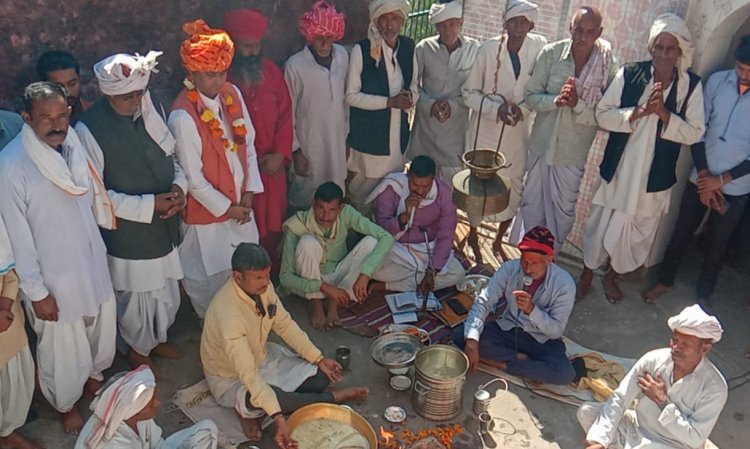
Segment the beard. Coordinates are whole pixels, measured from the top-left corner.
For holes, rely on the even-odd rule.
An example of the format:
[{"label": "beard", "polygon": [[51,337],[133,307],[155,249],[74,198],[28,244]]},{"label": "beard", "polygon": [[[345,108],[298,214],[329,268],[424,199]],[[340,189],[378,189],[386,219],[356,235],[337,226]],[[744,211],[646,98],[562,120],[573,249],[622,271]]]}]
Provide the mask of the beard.
[{"label": "beard", "polygon": [[255,85],[260,83],[264,80],[261,63],[263,58],[262,54],[247,56],[236,54],[232,66],[232,73],[244,83],[248,85]]}]

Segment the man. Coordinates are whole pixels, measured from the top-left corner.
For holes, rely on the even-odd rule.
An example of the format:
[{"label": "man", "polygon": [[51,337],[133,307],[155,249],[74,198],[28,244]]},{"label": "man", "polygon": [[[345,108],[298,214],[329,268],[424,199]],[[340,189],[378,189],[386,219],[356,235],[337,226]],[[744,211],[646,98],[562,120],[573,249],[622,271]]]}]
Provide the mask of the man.
[{"label": "man", "polygon": [[452,202],[452,189],[448,184],[436,177],[437,170],[435,162],[427,156],[417,156],[411,163],[408,174],[392,173],[373,191],[368,199],[376,202],[376,223],[393,235],[396,243],[382,267],[371,276],[381,285],[371,286],[371,290],[382,289],[394,291],[417,291],[424,294],[458,284],[465,277],[465,270],[452,253],[453,239],[457,223],[456,207]]},{"label": "man", "polygon": [[20,115],[10,111],[0,110],[0,151],[20,132],[23,125],[23,120]]},{"label": "man", "polygon": [[162,435],[162,430],[154,420],[161,403],[157,395],[156,380],[154,374],[148,366],[142,365],[133,371],[116,375],[91,403],[92,414],[77,440],[74,449],[141,449],[164,448],[195,449],[216,449],[218,441],[218,429],[212,421],[203,420],[164,439]]},{"label": "man", "polygon": [[[570,274],[554,263],[554,238],[547,228],[539,226],[528,232],[518,246],[522,258],[503,263],[475,302],[463,326],[456,329],[453,335],[454,343],[464,350],[469,360],[470,372],[474,371],[480,361],[509,373],[532,381],[563,385],[570,383],[575,377],[575,370],[566,355],[566,349],[562,337],[575,301],[575,283]],[[500,318],[493,323],[484,323],[488,316],[501,301],[508,303]]]},{"label": "man", "polygon": [[64,87],[68,95],[68,104],[72,107],[71,120],[72,125],[76,123],[81,113],[90,107],[91,103],[81,97],[81,89],[80,66],[77,60],[70,53],[59,50],[51,50],[42,54],[37,62],[37,74],[41,80],[58,83]]},{"label": "man", "polygon": [[365,199],[387,174],[402,170],[404,153],[409,139],[409,127],[407,113],[418,99],[418,76],[414,51],[415,45],[413,40],[399,33],[411,9],[408,0],[373,0],[369,5],[370,21],[367,38],[355,44],[351,51],[346,88],[346,102],[351,106],[350,117],[348,175],[347,193],[354,207],[362,212],[366,212]]},{"label": "man", "polygon": [[35,368],[24,325],[24,313],[18,297],[19,282],[15,270],[15,261],[4,221],[0,218],[0,447],[23,449],[43,449],[42,445],[26,438],[17,431],[25,423],[33,397]]},{"label": "man", "polygon": [[188,181],[187,202],[183,213],[182,240],[179,252],[184,272],[183,287],[190,298],[197,315],[203,317],[210,301],[231,275],[230,258],[235,246],[242,242],[258,242],[258,233],[252,209],[254,193],[263,192],[254,145],[254,129],[239,89],[225,80],[234,54],[234,45],[228,34],[220,30],[210,29],[202,19],[184,25],[183,30],[191,36],[182,43],[180,53],[187,75],[185,86],[175,101],[167,124],[176,139],[176,153]]},{"label": "man", "polygon": [[512,234],[520,235],[523,227],[546,226],[556,238],[556,253],[560,252],[574,223],[579,188],[589,150],[598,130],[594,114],[596,106],[617,69],[611,50],[611,44],[600,37],[603,29],[601,12],[597,7],[584,6],[575,13],[570,26],[571,37],[545,46],[538,58],[531,77],[526,86],[525,96],[527,105],[537,113],[530,136],[525,178],[520,209],[520,220],[516,220]]},{"label": "man", "polygon": [[177,246],[179,239],[179,213],[185,206],[186,178],[176,163],[174,154],[175,140],[156,106],[147,87],[152,72],[157,64],[156,58],[162,53],[152,51],[145,56],[122,54],[109,56],[96,64],[94,70],[103,97],[81,115],[76,129],[90,160],[108,190],[118,221],[116,230],[101,230],[107,249],[109,266],[117,300],[119,334],[128,348],[123,348],[133,368],[146,363],[157,373],[149,354],[170,358],[178,358],[181,351],[167,343],[167,333],[176,316],[180,303],[179,281],[183,276]]},{"label": "man", "polygon": [[608,401],[603,404],[586,403],[580,407],[577,414],[579,422],[586,432],[586,449],[618,449],[641,448],[663,449],[672,448],[703,448],[727,400],[727,385],[723,376],[707,357],[714,343],[720,341],[723,330],[717,318],[706,314],[697,304],[684,309],[677,315],[669,318],[668,325],[672,332],[669,347],[653,350],[641,357],[623,379]]},{"label": "man", "polygon": [[[368,297],[368,283],[374,272],[378,270],[386,259],[394,243],[394,237],[344,202],[342,189],[333,182],[327,182],[317,188],[312,206],[309,210],[298,212],[284,223],[284,239],[280,280],[282,286],[301,296],[311,300],[313,308],[311,322],[316,329],[327,330],[339,323],[338,307],[346,307],[353,302],[362,302]],[[352,231],[365,236],[350,252],[347,247],[347,240]],[[324,298],[328,302],[324,310]]]},{"label": "man", "polygon": [[612,303],[622,302],[623,294],[616,282],[617,275],[634,271],[644,264],[651,249],[661,218],[668,210],[672,186],[676,183],[675,169],[681,145],[691,145],[700,139],[705,128],[702,90],[699,77],[687,71],[691,63],[693,49],[690,32],[682,19],[673,14],[663,14],[656,19],[650,31],[648,46],[653,60],[624,65],[619,71],[597,106],[596,117],[600,127],[611,132],[599,171],[603,180],[595,195],[583,242],[585,268],[579,281],[577,297],[583,298],[590,288],[594,270],[610,258],[610,266],[602,281],[607,299]]},{"label": "man", "polygon": [[745,118],[750,116],[750,96],[744,94],[750,89],[750,36],[745,36],[735,52],[735,69],[715,72],[706,83],[704,96],[706,125],[707,129],[703,141],[693,145],[692,150],[695,167],[684,191],[676,226],[659,271],[658,281],[644,296],[645,301],[652,302],[672,288],[677,270],[686,254],[693,235],[705,216],[709,212],[706,252],[697,284],[696,293],[699,304],[708,307],[728,248],[732,242],[735,230],[742,219],[750,193],[750,128],[745,123]]},{"label": "man", "polygon": [[[478,263],[483,261],[479,247],[477,228],[483,220],[500,221],[497,236],[491,248],[505,260],[509,259],[502,249],[502,240],[520,204],[529,135],[529,121],[524,119],[531,113],[527,105],[522,105],[525,87],[538,54],[547,42],[543,36],[531,32],[538,15],[538,6],[525,0],[511,0],[506,11],[504,33],[483,43],[479,49],[476,61],[462,89],[463,100],[471,110],[471,118],[468,129],[467,149],[496,149],[500,141],[500,151],[504,154],[508,166],[497,172],[511,181],[508,207],[498,215],[487,217],[470,215],[470,231],[467,240]],[[494,96],[484,98],[488,93]],[[482,117],[478,115],[482,108]]]},{"label": "man", "polygon": [[[290,57],[286,63],[285,76],[291,95],[294,117],[293,169],[290,174],[289,204],[292,210],[305,210],[311,206],[315,189],[322,183],[332,181],[344,189],[347,174],[346,167],[347,136],[349,131],[349,107],[345,102],[345,84],[349,60],[348,52],[343,46],[333,43],[342,40],[345,29],[344,14],[336,11],[335,7],[324,0],[318,0],[300,21],[300,30],[307,43],[304,49]],[[319,109],[324,106],[325,114]]]},{"label": "man", "polygon": [[463,3],[459,0],[454,0],[446,3],[434,3],[430,9],[430,22],[435,25],[439,35],[426,38],[418,43],[415,51],[418,65],[419,99],[417,103],[412,134],[406,154],[412,159],[420,154],[429,156],[438,164],[438,177],[451,186],[453,175],[462,169],[459,156],[465,146],[469,110],[464,103],[461,93],[461,89],[475,60],[479,43],[474,39],[461,35],[463,20]]},{"label": "man", "polygon": [[[335,361],[324,356],[287,312],[269,280],[271,261],[266,251],[257,244],[241,243],[232,256],[233,276],[220,291],[209,307],[201,339],[201,360],[209,387],[219,405],[234,409],[241,418],[245,435],[253,442],[261,439],[260,417],[268,416],[274,419],[276,426],[275,442],[282,448],[296,447],[284,416],[308,404],[324,402],[335,403],[365,400],[369,392],[367,388],[327,389],[329,383],[342,381],[342,367]],[[269,335],[273,330],[295,353],[279,344],[268,342]]]},{"label": "man", "polygon": [[101,387],[102,371],[110,367],[115,353],[116,321],[116,302],[106,258],[106,249],[97,225],[114,230],[115,220],[107,191],[87,161],[81,142],[69,127],[70,107],[67,103],[65,90],[55,82],[36,82],[27,86],[24,92],[23,130],[0,154],[0,213],[5,221],[16,259],[20,287],[30,324],[38,338],[37,352],[38,380],[41,393],[62,416],[64,431],[77,434],[84,423],[76,405],[83,394],[91,395]]},{"label": "man", "polygon": [[282,70],[268,58],[262,55],[262,42],[267,30],[268,20],[259,10],[239,9],[226,12],[224,16],[224,27],[236,45],[237,51],[228,80],[239,88],[246,103],[255,131],[254,145],[257,154],[261,180],[264,190],[253,199],[253,208],[260,238],[260,244],[264,246],[275,261],[274,267],[278,266],[278,246],[281,240],[282,225],[287,216],[287,187],[286,166],[291,163],[293,136],[291,98]]}]

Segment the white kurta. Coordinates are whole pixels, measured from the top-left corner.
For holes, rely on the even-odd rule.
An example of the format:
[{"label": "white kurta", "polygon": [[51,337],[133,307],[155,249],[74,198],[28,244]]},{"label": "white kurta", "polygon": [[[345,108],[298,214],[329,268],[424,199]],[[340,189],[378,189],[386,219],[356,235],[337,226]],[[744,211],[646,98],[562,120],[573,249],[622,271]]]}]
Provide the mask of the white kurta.
[{"label": "white kurta", "polygon": [[[183,238],[179,251],[185,277],[183,284],[199,316],[203,316],[211,299],[228,278],[231,270],[231,256],[239,242],[258,242],[258,230],[254,219],[243,225],[232,219],[223,222],[201,225],[182,224]],[[231,205],[239,204],[242,192],[264,192],[258,169],[256,152],[253,144],[255,133],[244,100],[242,107],[247,130],[247,160],[241,162],[237,153],[227,150],[226,155],[234,179],[237,198],[227,198],[204,177],[202,170],[202,142],[196,125],[190,115],[184,110],[176,110],[171,113],[168,122],[169,127],[177,141],[176,150],[179,163],[184,169],[188,184],[188,192],[210,212],[217,217],[223,215]],[[210,99],[201,94],[201,100],[220,120],[225,135],[231,135],[231,127],[223,116],[218,98]],[[247,182],[243,187],[243,173],[242,164],[247,164]],[[239,89],[234,87],[240,97]]]},{"label": "white kurta", "polygon": [[[624,85],[624,73],[621,67],[598,105],[596,115],[599,126],[608,131],[631,133],[612,181],[602,182],[594,196],[592,210],[584,237],[584,262],[588,268],[599,268],[609,255],[612,268],[619,273],[631,272],[643,265],[650,251],[661,217],[669,209],[671,188],[657,192],[647,192],[647,184],[655,149],[658,116],[654,114],[641,118],[633,123],[629,120],[635,108],[620,108],[621,95]],[[661,131],[663,139],[691,146],[700,139],[705,129],[702,87],[699,83],[688,100],[684,121],[673,112],[668,125]],[[688,88],[688,76],[682,72],[678,81],[677,110],[681,110]],[[645,105],[653,85],[653,80],[646,86],[638,104]],[[674,84],[664,90],[664,99],[668,96]]]},{"label": "white kurta", "polygon": [[[162,436],[162,430],[153,419],[138,422],[137,427],[138,432],[133,431],[127,424],[121,423],[112,439],[107,442],[102,449],[216,449],[218,442],[218,430],[214,422],[209,420],[203,420],[189,427],[174,433],[165,440]],[[87,422],[77,439],[74,449],[88,449],[85,443],[93,432],[96,424],[96,418],[92,417]]]},{"label": "white kurta", "polygon": [[[475,63],[462,89],[463,100],[471,110],[466,140],[466,149],[490,149],[494,151],[497,147],[503,127],[502,122],[497,123],[498,111],[503,102],[500,97],[489,97],[485,99],[481,120],[478,116],[483,95],[494,92],[519,105],[525,118],[515,126],[505,126],[500,150],[505,156],[509,167],[498,172],[511,180],[510,200],[507,209],[496,215],[483,218],[493,221],[506,221],[515,216],[521,199],[529,136],[533,117],[530,109],[524,105],[524,97],[525,87],[537,56],[547,42],[544,37],[533,33],[528,33],[518,53],[521,68],[518,78],[516,78],[506,43],[501,46],[502,36],[498,36],[488,40],[480,46]],[[479,225],[482,217],[470,217],[473,225]],[[479,126],[479,134],[477,138],[477,126]]]},{"label": "white kurta", "polygon": [[[364,208],[365,201],[370,192],[378,185],[381,179],[391,172],[402,171],[404,163],[404,158],[401,150],[400,135],[402,110],[391,108],[389,139],[389,154],[385,156],[378,156],[360,152],[356,148],[352,148],[347,162],[349,171],[356,173],[349,183],[349,194],[358,209]],[[362,48],[356,44],[351,51],[346,87],[346,101],[350,106],[365,110],[378,110],[387,109],[388,97],[384,96],[363,93],[361,76],[363,65]],[[387,45],[382,45],[383,53],[381,61],[385,66],[388,79],[389,93],[391,97],[400,93],[404,88],[404,82],[402,70],[396,59],[398,49],[394,50]],[[413,104],[419,100],[418,76],[418,67],[415,53],[413,60],[413,74],[410,86]]]},{"label": "white kurta", "polygon": [[295,170],[290,170],[289,205],[296,209],[306,209],[310,207],[315,189],[325,182],[333,181],[343,189],[347,175],[346,160],[346,148],[349,129],[349,107],[345,101],[345,84],[349,61],[347,50],[342,45],[334,44],[332,50],[333,58],[329,69],[318,64],[308,46],[291,56],[285,66],[285,78],[290,91],[294,117],[294,136],[293,151],[299,149],[309,162],[309,176],[304,177],[296,175]]},{"label": "white kurta", "polygon": [[[641,357],[621,382],[609,400],[603,404],[584,404],[578,411],[579,421],[587,432],[586,440],[603,444],[606,448],[619,449],[702,449],[717,421],[727,399],[727,384],[719,370],[705,357],[692,373],[675,382],[673,378],[674,366],[669,348],[662,348],[650,352]],[[662,379],[667,386],[668,404],[662,409],[644,394],[638,384],[639,377],[646,373]]]}]

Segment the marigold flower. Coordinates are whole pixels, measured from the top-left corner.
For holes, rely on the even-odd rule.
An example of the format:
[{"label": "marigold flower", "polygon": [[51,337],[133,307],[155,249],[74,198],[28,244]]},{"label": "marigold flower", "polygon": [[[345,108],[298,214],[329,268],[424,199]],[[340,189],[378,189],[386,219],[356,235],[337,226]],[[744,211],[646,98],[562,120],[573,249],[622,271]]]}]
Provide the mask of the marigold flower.
[{"label": "marigold flower", "polygon": [[211,122],[214,118],[212,111],[208,109],[204,109],[201,113],[201,120],[206,123]]}]

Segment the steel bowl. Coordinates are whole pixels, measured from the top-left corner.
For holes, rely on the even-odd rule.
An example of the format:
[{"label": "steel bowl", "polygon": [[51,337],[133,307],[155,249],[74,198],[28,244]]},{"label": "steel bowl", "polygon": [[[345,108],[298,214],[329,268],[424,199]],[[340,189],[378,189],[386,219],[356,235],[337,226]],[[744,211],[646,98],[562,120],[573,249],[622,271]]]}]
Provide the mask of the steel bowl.
[{"label": "steel bowl", "polygon": [[404,368],[412,365],[423,345],[417,336],[404,332],[392,332],[376,338],[371,347],[371,355],[374,362],[378,365],[385,368],[392,369]]},{"label": "steel bowl", "polygon": [[370,449],[378,449],[378,440],[375,431],[369,423],[359,414],[349,408],[333,404],[323,403],[317,403],[302,407],[294,412],[287,421],[290,431],[293,431],[297,426],[306,421],[317,419],[326,419],[340,422],[349,425],[359,432],[368,442]]}]

